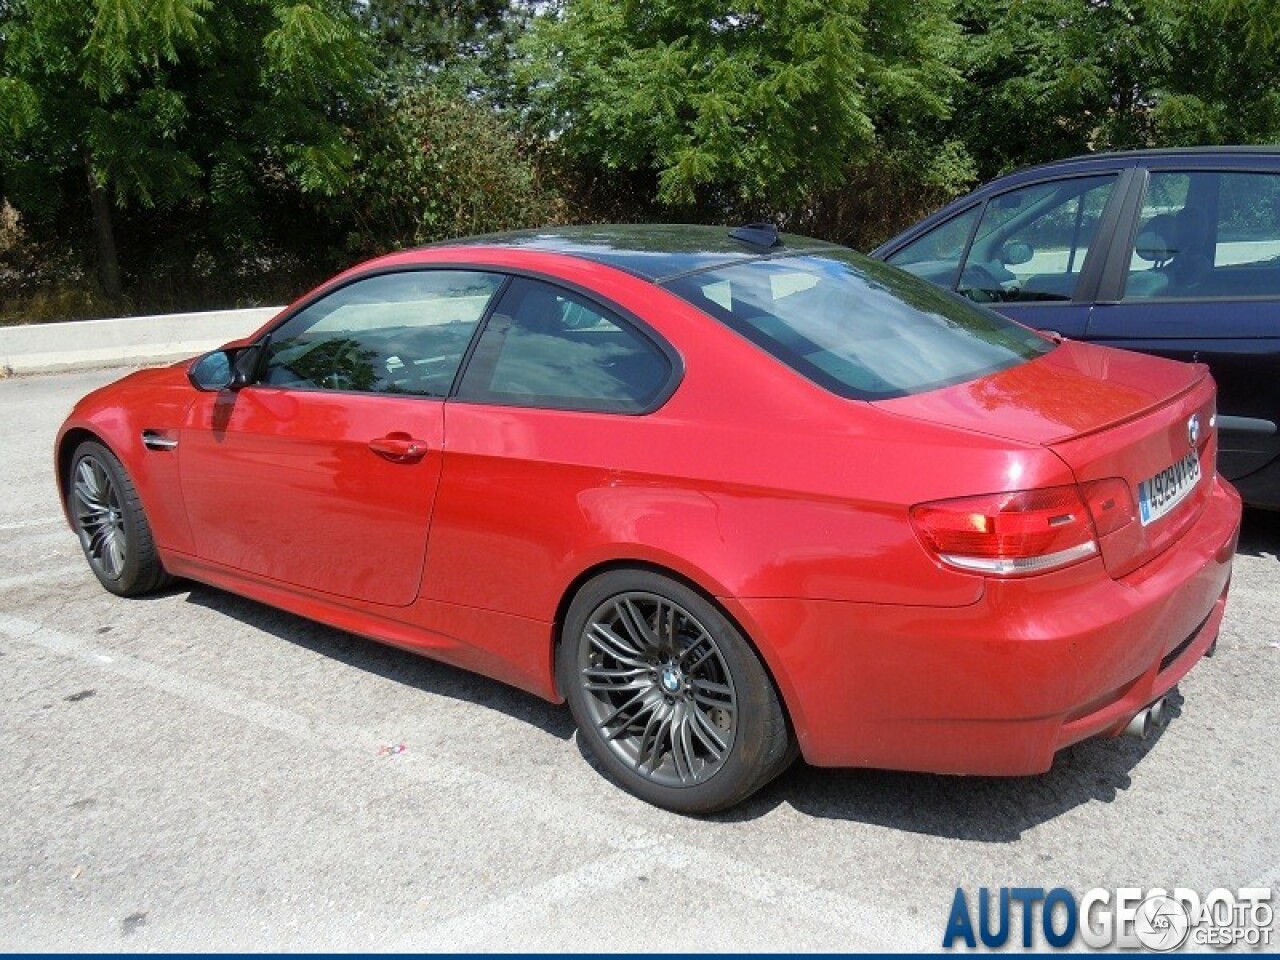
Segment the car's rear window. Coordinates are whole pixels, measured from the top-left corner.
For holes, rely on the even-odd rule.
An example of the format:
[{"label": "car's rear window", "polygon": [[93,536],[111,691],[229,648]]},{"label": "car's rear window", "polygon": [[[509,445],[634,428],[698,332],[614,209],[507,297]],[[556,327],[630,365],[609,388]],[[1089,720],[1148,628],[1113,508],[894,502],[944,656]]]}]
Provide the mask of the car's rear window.
[{"label": "car's rear window", "polygon": [[899,270],[850,252],[827,252],[761,259],[673,278],[663,286],[745,336],[806,377],[843,397],[872,400],[903,396],[971,380],[1016,365],[1054,349],[1052,342],[1025,328]]}]

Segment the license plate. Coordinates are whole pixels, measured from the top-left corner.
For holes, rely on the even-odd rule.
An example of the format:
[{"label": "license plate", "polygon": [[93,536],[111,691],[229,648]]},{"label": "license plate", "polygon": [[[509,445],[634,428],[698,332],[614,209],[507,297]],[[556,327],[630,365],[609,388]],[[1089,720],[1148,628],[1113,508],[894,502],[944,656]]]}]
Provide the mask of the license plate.
[{"label": "license plate", "polygon": [[1194,451],[1138,485],[1138,496],[1141,523],[1146,526],[1166,515],[1191,494],[1201,477],[1201,469],[1198,454]]}]

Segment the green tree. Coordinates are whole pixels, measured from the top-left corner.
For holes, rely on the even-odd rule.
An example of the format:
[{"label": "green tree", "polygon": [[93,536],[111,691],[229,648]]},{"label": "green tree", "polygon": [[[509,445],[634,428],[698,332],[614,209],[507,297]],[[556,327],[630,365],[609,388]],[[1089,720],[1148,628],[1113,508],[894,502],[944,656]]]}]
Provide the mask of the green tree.
[{"label": "green tree", "polygon": [[356,7],[364,23],[373,33],[379,48],[388,65],[405,67],[412,72],[420,73],[454,59],[464,59],[480,51],[489,37],[501,32],[509,12],[509,0],[368,0]]},{"label": "green tree", "polygon": [[108,296],[119,297],[121,286],[113,211],[122,207],[169,208],[184,204],[206,208],[209,227],[231,239],[254,231],[255,207],[267,191],[285,189],[323,196],[343,189],[355,158],[344,123],[366,94],[373,67],[367,43],[347,5],[335,0],[5,0],[0,5],[0,127],[5,145],[0,160],[4,195],[32,221],[55,216],[77,201],[67,184],[78,180],[91,208],[101,282]]},{"label": "green tree", "polygon": [[1174,145],[1274,142],[1280,138],[1280,20],[1273,0],[960,0],[955,14],[966,37],[957,59],[966,81],[958,90],[952,130],[979,161],[980,173],[986,177],[1015,166],[1095,150]]},{"label": "green tree", "polygon": [[1085,151],[1101,126],[1108,126],[1110,140],[1136,139],[1118,130],[1136,119],[1131,102],[1141,94],[1144,75],[1149,74],[1146,25],[1132,3],[1085,0],[960,0],[956,13],[966,37],[958,58],[966,81],[958,92],[953,124],[977,160],[983,178],[1028,162],[1053,159]]},{"label": "green tree", "polygon": [[1274,0],[1210,0],[1206,2],[1175,4],[1165,0],[1170,22],[1162,62],[1167,65],[1159,79],[1150,120],[1152,142],[1170,145],[1280,143],[1280,10]]},{"label": "green tree", "polygon": [[949,90],[956,75],[948,63],[955,34],[947,0],[750,0],[731,4],[717,0],[566,0],[537,18],[521,67],[532,123],[578,163],[608,172],[654,174],[658,199],[667,204],[689,204],[717,191],[738,200],[786,206],[840,182],[851,162],[867,162],[875,153],[879,128],[946,114]]}]

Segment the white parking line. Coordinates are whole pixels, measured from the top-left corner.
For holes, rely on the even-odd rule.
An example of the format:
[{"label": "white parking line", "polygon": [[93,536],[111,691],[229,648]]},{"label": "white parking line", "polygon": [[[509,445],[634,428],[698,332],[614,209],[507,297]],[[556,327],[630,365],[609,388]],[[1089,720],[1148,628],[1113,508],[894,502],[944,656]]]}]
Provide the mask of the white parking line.
[{"label": "white parking line", "polygon": [[[652,841],[595,860],[460,913],[432,926],[429,939],[435,948],[456,952],[480,949],[495,941],[494,932],[526,924],[532,925],[549,913],[554,914],[588,892],[600,896],[624,883],[634,883],[634,865],[641,855],[651,864],[660,859],[658,844]],[[415,934],[411,943],[419,950],[431,949]]]},{"label": "white parking line", "polygon": [[[743,862],[728,852],[683,843],[672,847],[666,835],[573,797],[466,767],[464,758],[434,750],[428,761],[409,754],[406,762],[384,767],[388,772],[437,787],[457,785],[465,795],[493,797],[550,831],[563,831],[568,824],[577,838],[589,838],[616,851],[561,873],[532,888],[526,887],[446,919],[431,932],[433,941],[442,929],[455,938],[436,941],[455,950],[473,938],[477,947],[491,941],[494,923],[554,915],[557,905],[632,876],[618,862],[634,863],[638,852],[643,852],[647,862],[681,876],[697,877],[764,908],[784,904],[788,922],[803,921],[818,939],[838,940],[844,950],[923,949],[932,946],[934,932],[875,905]],[[0,636],[89,664],[113,674],[263,727],[367,762],[375,762],[366,745],[377,742],[381,732],[310,718],[102,645],[100,639],[89,640],[19,617],[0,613]],[[414,941],[421,950],[421,933]]]},{"label": "white parking line", "polygon": [[[848,898],[788,877],[775,876],[741,862],[726,853],[670,842],[670,837],[654,837],[648,841],[572,869],[533,886],[523,888],[453,916],[432,927],[430,939],[436,950],[463,951],[481,949],[494,942],[495,931],[538,929],[544,921],[586,901],[600,899],[610,890],[635,883],[637,862],[657,881],[664,875],[697,878],[702,885],[719,887],[725,900],[745,901],[762,906],[785,903],[788,922],[795,928],[834,933],[847,932],[838,949],[881,952],[934,949],[938,931],[925,931],[920,924],[911,924]],[[731,945],[718,945],[714,940],[702,943],[707,950],[730,949]],[[420,938],[404,945],[403,949],[426,949]]]},{"label": "white parking line", "polygon": [[66,581],[72,578],[83,579],[74,575],[88,573],[88,567],[83,563],[76,563],[38,570],[27,574],[4,578],[0,578],[0,590],[12,589],[42,582]]},{"label": "white parking line", "polygon": [[59,516],[50,516],[19,521],[0,523],[0,532],[4,532],[63,523],[63,518]]}]

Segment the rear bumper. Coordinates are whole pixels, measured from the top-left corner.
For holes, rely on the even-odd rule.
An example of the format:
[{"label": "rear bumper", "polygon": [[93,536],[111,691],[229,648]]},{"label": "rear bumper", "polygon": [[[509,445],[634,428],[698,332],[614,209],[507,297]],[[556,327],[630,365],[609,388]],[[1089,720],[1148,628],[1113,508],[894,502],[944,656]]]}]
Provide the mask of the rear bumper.
[{"label": "rear bumper", "polygon": [[784,599],[731,599],[724,601],[757,638],[782,689],[806,760],[821,766],[863,766],[963,774],[1018,775],[1047,771],[1057,750],[1091,736],[1117,732],[1132,715],[1180,681],[1216,639],[1224,611],[1240,520],[1240,499],[1231,486],[1217,479],[1197,522],[1165,553],[1119,581],[1108,578],[1099,559],[1044,577],[990,582],[981,600],[964,608],[934,608]]}]

